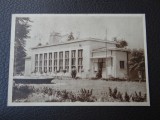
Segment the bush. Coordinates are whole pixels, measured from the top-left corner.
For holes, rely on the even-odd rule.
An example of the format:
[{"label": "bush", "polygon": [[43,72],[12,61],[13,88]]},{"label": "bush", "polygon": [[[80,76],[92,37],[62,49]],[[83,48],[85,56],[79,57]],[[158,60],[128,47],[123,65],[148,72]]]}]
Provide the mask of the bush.
[{"label": "bush", "polygon": [[84,102],[97,102],[95,101],[102,102],[145,102],[147,98],[146,94],[142,95],[142,93],[141,92],[137,93],[137,92],[130,94],[126,93],[128,92],[122,93],[119,91],[118,91],[117,87],[113,89],[109,87],[109,91],[107,92],[101,93],[101,96],[97,98],[93,95],[93,89],[88,90],[86,89],[79,89],[81,90],[77,92],[79,93],[73,93],[72,91],[62,90],[57,90],[50,88],[46,87],[42,87],[35,89],[34,87],[26,85],[15,85],[13,88],[13,95],[12,100],[14,101],[18,101],[22,100],[26,102],[27,100],[27,102],[42,99],[39,101],[52,102],[77,102],[75,101]]},{"label": "bush", "polygon": [[96,78],[102,78],[102,71],[100,69],[96,75]]},{"label": "bush", "polygon": [[98,80],[100,79],[96,77],[92,77],[91,80]]},{"label": "bush", "polygon": [[132,101],[137,102],[142,102],[146,101],[147,97],[146,98],[146,94],[145,94],[142,96],[140,91],[138,95],[136,91],[133,95],[132,93]]},{"label": "bush", "polygon": [[12,100],[23,99],[27,98],[29,95],[30,94],[34,92],[35,91],[34,87],[32,87],[25,85],[20,85],[22,86],[18,85],[16,85],[13,87],[13,91]]},{"label": "bush", "polygon": [[122,93],[118,92],[117,88],[115,88],[112,90],[109,86],[109,96],[114,98],[115,99],[119,99],[117,100],[123,101]]},{"label": "bush", "polygon": [[130,97],[126,91],[125,94],[124,101],[126,102],[130,102]]},{"label": "bush", "polygon": [[94,90],[90,89],[92,90],[81,89],[80,92],[79,96],[77,98],[78,101],[85,102],[92,102],[96,101],[96,98],[92,96],[92,91]]},{"label": "bush", "polygon": [[63,70],[64,75],[67,71],[68,70]]},{"label": "bush", "polygon": [[129,95],[126,91],[124,96],[123,98],[123,93],[119,92],[116,87],[115,89],[114,87],[113,91],[109,86],[109,96],[113,98],[113,100],[117,101],[117,100],[121,102],[133,102],[131,101],[136,102],[145,102],[147,98],[145,93],[142,97],[142,95],[140,91],[138,95],[136,91],[135,93],[130,95]]},{"label": "bush", "polygon": [[48,100],[45,102],[66,102],[67,101],[74,102],[78,101],[83,102],[95,102],[96,100],[96,99],[92,94],[92,90],[81,89],[79,94],[77,95],[72,92],[67,91],[65,90],[59,91],[59,90],[55,92],[56,94],[56,98],[55,96],[52,100]]}]

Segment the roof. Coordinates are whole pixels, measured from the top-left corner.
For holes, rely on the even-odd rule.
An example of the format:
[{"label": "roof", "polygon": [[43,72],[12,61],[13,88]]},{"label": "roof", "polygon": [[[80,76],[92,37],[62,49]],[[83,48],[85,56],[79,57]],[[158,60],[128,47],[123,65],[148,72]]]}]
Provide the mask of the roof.
[{"label": "roof", "polygon": [[[93,59],[102,58],[106,58],[106,56],[96,56],[92,57],[89,58]],[[113,56],[107,56],[107,58],[111,58]]]},{"label": "roof", "polygon": [[106,40],[108,41],[96,38],[85,38],[87,39],[82,39],[69,41],[65,41],[54,44],[50,44],[46,45],[38,46],[31,48],[34,49],[46,47],[55,46],[59,45],[70,44],[78,42],[83,42],[87,41],[96,42],[100,42],[114,44],[118,44],[114,41],[112,41]]},{"label": "roof", "polygon": [[25,59],[31,59],[31,56],[26,56]]},{"label": "roof", "polygon": [[[114,51],[118,51],[126,52],[130,51],[126,48],[121,48],[113,47],[109,47],[111,48],[107,48],[107,50]],[[102,52],[106,51],[106,48],[107,47],[100,47],[102,48],[95,49],[91,52]]]}]

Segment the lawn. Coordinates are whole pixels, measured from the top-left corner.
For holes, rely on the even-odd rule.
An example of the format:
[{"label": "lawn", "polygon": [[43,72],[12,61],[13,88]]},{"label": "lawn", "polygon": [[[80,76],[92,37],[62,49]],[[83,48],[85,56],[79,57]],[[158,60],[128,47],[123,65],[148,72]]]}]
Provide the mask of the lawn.
[{"label": "lawn", "polygon": [[[126,91],[128,94],[129,95],[136,92],[138,93],[140,92],[143,94],[141,95],[146,94],[146,83],[144,82],[139,83],[139,82],[117,81],[113,81],[95,80],[54,80],[53,79],[52,84],[27,84],[27,86],[32,87],[37,90],[37,89],[41,90],[44,88],[55,90],[63,91],[61,90],[71,91],[76,94],[80,93],[80,90],[83,89],[89,90],[93,89],[92,94],[94,96],[97,98],[101,98],[105,93],[109,93],[109,88],[113,89],[116,88],[117,88],[118,91],[123,94],[123,97]],[[29,97],[21,100],[24,101],[27,99],[27,101],[33,102],[40,101],[40,102],[45,101],[47,100],[46,96],[45,96],[40,93],[32,93],[28,96]],[[42,99],[44,98],[44,100]],[[17,101],[16,99],[15,101]],[[43,98],[42,97],[43,95]]]},{"label": "lawn", "polygon": [[123,82],[116,81],[112,81],[96,80],[55,80],[51,82],[53,82],[56,84],[44,84],[38,85],[40,84],[33,84],[29,86],[34,86],[36,88],[42,87],[46,87],[61,90],[65,90],[69,91],[78,92],[81,88],[86,89],[93,89],[93,94],[97,96],[97,95],[101,95],[102,92],[107,92],[109,87],[113,89],[117,87],[118,90],[123,93],[126,92],[128,92],[130,94],[136,91],[139,92],[141,91],[144,95],[146,92],[146,83],[144,82],[138,83],[140,82],[135,82],[121,81]]}]

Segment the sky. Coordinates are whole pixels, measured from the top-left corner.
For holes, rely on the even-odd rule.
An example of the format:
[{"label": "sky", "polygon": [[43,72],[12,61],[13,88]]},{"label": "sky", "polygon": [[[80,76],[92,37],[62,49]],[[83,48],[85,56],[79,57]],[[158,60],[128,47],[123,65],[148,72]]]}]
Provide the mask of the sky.
[{"label": "sky", "polygon": [[143,20],[142,16],[138,15],[123,15],[125,16],[120,15],[116,16],[116,15],[68,15],[55,15],[49,14],[51,15],[35,15],[29,16],[30,18],[33,22],[29,24],[31,24],[30,39],[26,40],[26,50],[27,50],[32,47],[37,46],[39,42],[40,43],[44,44],[48,42],[50,33],[53,31],[61,33],[63,35],[70,34],[68,33],[73,32],[73,36],[76,38],[77,37],[81,39],[90,37],[103,39],[107,36],[108,41],[109,40],[113,40],[114,37],[117,37],[117,39],[123,39],[127,41],[128,43],[128,47],[132,49],[135,48],[144,48],[144,33]]}]

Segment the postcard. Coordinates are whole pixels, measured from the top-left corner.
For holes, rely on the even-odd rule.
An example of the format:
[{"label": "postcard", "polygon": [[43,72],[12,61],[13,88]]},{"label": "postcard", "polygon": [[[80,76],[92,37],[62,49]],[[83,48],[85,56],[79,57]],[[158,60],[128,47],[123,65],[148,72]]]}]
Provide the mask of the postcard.
[{"label": "postcard", "polygon": [[8,106],[150,106],[149,91],[148,69],[147,54],[146,31],[145,14],[12,14],[12,20],[10,54],[9,82],[8,91]]}]

